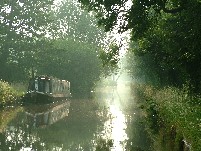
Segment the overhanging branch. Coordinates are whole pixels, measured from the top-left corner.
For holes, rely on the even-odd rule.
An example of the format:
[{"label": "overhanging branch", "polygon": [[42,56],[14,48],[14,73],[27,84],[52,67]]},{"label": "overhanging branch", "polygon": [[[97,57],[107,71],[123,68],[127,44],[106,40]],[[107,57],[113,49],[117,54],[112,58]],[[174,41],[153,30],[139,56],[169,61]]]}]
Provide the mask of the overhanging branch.
[{"label": "overhanging branch", "polygon": [[173,9],[168,9],[164,7],[162,7],[162,10],[166,13],[170,13],[174,14],[182,11],[183,9],[184,11],[184,7],[181,6]]},{"label": "overhanging branch", "polygon": [[172,13],[173,14],[178,13],[185,9],[185,6],[187,2],[186,0],[182,0],[181,5],[176,8],[174,8],[170,9],[166,8],[167,0],[162,0],[161,7],[162,10],[166,13]]}]

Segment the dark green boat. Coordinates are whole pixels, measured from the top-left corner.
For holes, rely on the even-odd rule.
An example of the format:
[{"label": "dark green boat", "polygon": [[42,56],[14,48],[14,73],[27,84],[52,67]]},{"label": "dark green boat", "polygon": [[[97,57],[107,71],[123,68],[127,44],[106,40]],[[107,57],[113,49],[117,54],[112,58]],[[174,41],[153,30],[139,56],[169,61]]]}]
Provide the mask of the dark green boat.
[{"label": "dark green boat", "polygon": [[70,82],[66,80],[61,80],[53,77],[45,76],[37,76],[35,77],[30,79],[27,93],[25,95],[23,98],[23,102],[26,103],[50,103],[62,100],[66,100],[71,97],[70,88]]}]

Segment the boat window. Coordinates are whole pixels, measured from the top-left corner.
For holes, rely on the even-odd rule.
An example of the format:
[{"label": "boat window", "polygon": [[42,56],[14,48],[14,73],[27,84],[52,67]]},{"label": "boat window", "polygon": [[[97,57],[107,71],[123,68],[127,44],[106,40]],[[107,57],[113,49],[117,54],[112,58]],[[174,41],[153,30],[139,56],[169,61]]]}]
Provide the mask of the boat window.
[{"label": "boat window", "polygon": [[59,84],[60,83],[56,82],[56,92],[59,92]]},{"label": "boat window", "polygon": [[52,82],[52,91],[53,93],[56,92],[56,84],[54,80]]},{"label": "boat window", "polygon": [[38,91],[40,92],[44,92],[44,80],[39,80],[38,87]]},{"label": "boat window", "polygon": [[63,87],[61,81],[59,85],[60,86],[60,90],[58,91],[62,92]]},{"label": "boat window", "polygon": [[65,83],[62,83],[62,91],[65,91]]},{"label": "boat window", "polygon": [[68,82],[68,90],[70,90],[70,82]]},{"label": "boat window", "polygon": [[50,86],[49,81],[45,81],[45,93],[49,93],[50,91]]},{"label": "boat window", "polygon": [[35,80],[35,90],[38,91],[38,80]]}]

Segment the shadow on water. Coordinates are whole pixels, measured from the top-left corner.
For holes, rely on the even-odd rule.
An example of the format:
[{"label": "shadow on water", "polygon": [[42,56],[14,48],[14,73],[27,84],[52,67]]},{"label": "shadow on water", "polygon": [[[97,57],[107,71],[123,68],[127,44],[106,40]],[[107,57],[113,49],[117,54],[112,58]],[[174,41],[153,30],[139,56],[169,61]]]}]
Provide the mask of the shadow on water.
[{"label": "shadow on water", "polygon": [[127,143],[126,150],[133,151],[151,151],[151,145],[150,147],[151,141],[148,134],[146,130],[144,118],[145,117],[141,116],[140,110],[139,112],[137,108],[133,114],[134,115],[128,115],[128,119],[129,123],[126,132],[127,130],[128,138]]},{"label": "shadow on water", "polygon": [[71,100],[71,103],[67,102],[60,102],[43,105],[27,105],[23,107],[13,108],[7,108],[0,112],[1,119],[0,128],[0,147],[3,151],[10,150],[57,150],[80,151],[146,151],[150,150],[149,141],[145,129],[140,111],[135,105],[135,101],[131,95],[130,88],[128,85],[120,84],[116,86],[104,87],[96,90],[95,97],[93,100]]}]

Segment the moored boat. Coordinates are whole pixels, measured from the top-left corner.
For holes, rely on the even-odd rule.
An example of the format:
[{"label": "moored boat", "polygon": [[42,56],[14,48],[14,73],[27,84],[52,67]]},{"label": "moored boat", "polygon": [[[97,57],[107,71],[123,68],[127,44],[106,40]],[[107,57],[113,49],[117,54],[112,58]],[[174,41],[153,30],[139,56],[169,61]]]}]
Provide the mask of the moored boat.
[{"label": "moored boat", "polygon": [[67,100],[70,96],[71,98],[70,87],[70,82],[66,80],[61,80],[53,77],[47,76],[37,76],[35,77],[30,79],[27,93],[25,95],[23,98],[23,102],[26,103],[31,103],[29,102],[36,103],[50,103],[61,100]]}]

